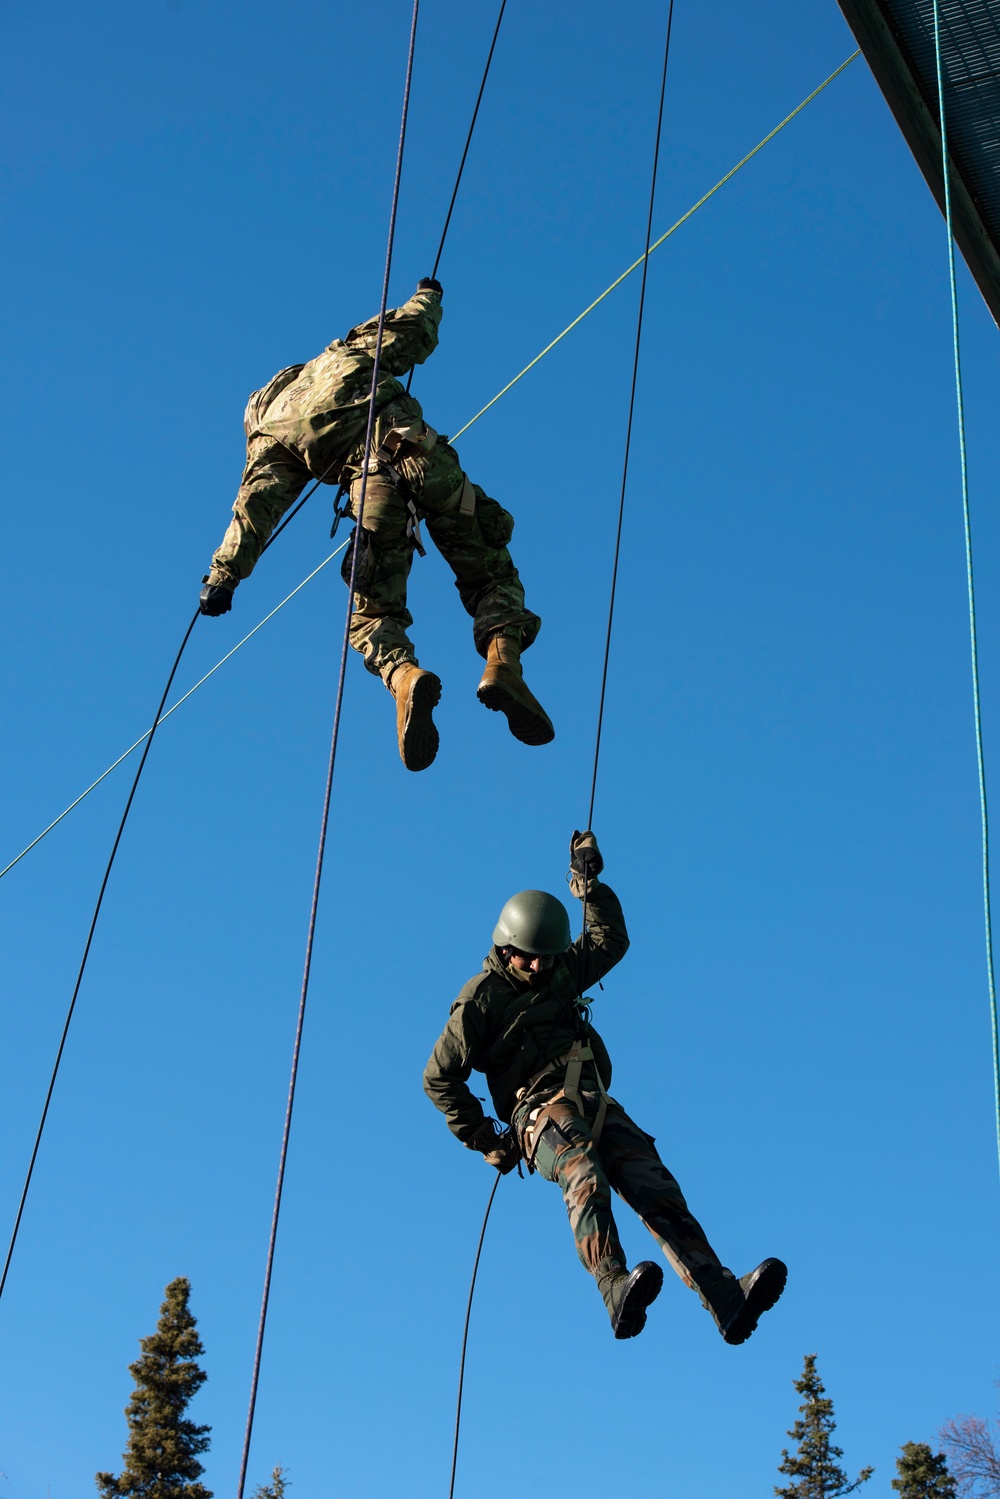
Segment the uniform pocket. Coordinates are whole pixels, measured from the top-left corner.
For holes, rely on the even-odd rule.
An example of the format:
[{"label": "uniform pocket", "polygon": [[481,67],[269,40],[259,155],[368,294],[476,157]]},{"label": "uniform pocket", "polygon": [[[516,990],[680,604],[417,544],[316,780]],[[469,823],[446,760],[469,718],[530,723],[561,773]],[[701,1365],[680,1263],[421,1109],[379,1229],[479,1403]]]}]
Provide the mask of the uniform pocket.
[{"label": "uniform pocket", "polygon": [[357,569],[355,575],[355,592],[365,593],[378,571],[379,551],[378,544],[370,532],[356,526],[348,546],[345,551],[341,567],[341,575],[345,584],[350,587],[352,566],[355,547],[359,546]]},{"label": "uniform pocket", "polygon": [[477,489],[476,513],[484,540],[492,548],[499,550],[507,546],[512,536],[514,528],[514,517],[496,501]]}]

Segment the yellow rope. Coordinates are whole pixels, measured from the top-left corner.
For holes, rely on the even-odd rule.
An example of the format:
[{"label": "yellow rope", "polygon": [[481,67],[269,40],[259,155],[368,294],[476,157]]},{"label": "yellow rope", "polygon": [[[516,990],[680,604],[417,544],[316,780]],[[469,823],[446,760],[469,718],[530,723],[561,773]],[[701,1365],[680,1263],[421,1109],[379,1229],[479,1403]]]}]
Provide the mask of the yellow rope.
[{"label": "yellow rope", "polygon": [[[861,54],[856,51],[765,137],[663,235],[650,246],[649,254],[660,246],[814,99]],[[549,344],[480,411],[455,434],[455,439],[465,432],[618,286],[643,263],[647,256],[643,255],[637,260]],[[29,844],[0,871],[1,879],[124,760],[144,739],[138,740]],[[260,628],[343,548],[338,548],[257,626],[199,682],[162,717],[167,717]]]},{"label": "yellow rope", "polygon": [[657,240],[650,247],[648,252],[641,256],[604,291],[478,412],[462,427],[449,438],[453,442],[462,435],[494,405],[522,378],[630,275],[643,264],[644,260],[670,237],[702,206],[741,170],[745,165],[853,62],[860,54],[860,48],[849,57],[746,155]]}]

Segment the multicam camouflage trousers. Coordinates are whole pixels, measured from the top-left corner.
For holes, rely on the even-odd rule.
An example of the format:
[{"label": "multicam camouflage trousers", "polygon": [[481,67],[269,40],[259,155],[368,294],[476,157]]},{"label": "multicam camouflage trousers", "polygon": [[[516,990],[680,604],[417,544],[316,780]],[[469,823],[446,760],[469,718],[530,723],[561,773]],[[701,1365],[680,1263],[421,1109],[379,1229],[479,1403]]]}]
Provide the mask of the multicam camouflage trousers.
[{"label": "multicam camouflage trousers", "polygon": [[[694,1289],[719,1273],[720,1263],[697,1220],[691,1215],[678,1184],[659,1157],[652,1137],[644,1133],[615,1101],[610,1099],[598,1144],[593,1143],[591,1127],[599,1102],[597,1094],[583,1093],[584,1119],[568,1099],[547,1106],[547,1119],[535,1143],[534,1166],[546,1180],[556,1182],[562,1191],[579,1256],[584,1267],[595,1276],[602,1261],[617,1260],[626,1265],[611,1205],[611,1188],[636,1212],[661,1247],[670,1265],[685,1284]],[[520,1107],[514,1123],[523,1131],[531,1101]]]},{"label": "multicam camouflage trousers", "polygon": [[[406,607],[407,582],[415,548],[409,502],[454,574],[461,602],[472,619],[475,648],[485,658],[491,637],[502,630],[518,635],[522,649],[533,643],[541,620],[525,609],[523,588],[507,547],[513,528],[513,518],[478,486],[468,486],[454,448],[439,436],[428,449],[406,441],[391,459],[400,483],[378,462],[370,470],[365,492],[362,528],[355,532],[362,547],[357,566],[350,642],[364,656],[366,667],[387,682],[396,666],[416,659],[407,631],[413,619]],[[393,427],[422,425],[421,407],[414,399],[403,396],[378,412],[373,448],[376,452]],[[355,475],[350,490],[351,513],[356,515],[360,500],[362,448],[357,447],[348,459]],[[350,550],[345,556],[341,574],[349,583],[352,558]]]},{"label": "multicam camouflage trousers", "polygon": [[[373,460],[367,481],[350,642],[364,657],[367,668],[387,681],[397,665],[416,659],[407,631],[413,620],[406,607],[407,580],[415,551],[407,499],[453,572],[463,606],[472,617],[475,648],[485,658],[490,638],[501,630],[518,635],[523,650],[534,641],[542,621],[524,607],[524,591],[507,547],[514,519],[480,488],[474,485],[475,505],[462,504],[467,482],[454,449],[441,437],[426,451],[415,444],[405,443],[392,458],[399,486],[383,465]],[[291,508],[312,476],[301,456],[260,431],[248,437],[246,464],[227,533],[213,557],[207,581],[232,588],[249,576],[278,521]],[[411,397],[399,397],[377,412],[372,451],[376,451],[394,426],[423,425],[420,404]],[[357,514],[364,441],[331,463],[331,480],[351,483],[348,513]],[[262,416],[270,386],[252,396],[246,420],[249,431]],[[341,575],[350,582],[352,549],[346,553]]]}]

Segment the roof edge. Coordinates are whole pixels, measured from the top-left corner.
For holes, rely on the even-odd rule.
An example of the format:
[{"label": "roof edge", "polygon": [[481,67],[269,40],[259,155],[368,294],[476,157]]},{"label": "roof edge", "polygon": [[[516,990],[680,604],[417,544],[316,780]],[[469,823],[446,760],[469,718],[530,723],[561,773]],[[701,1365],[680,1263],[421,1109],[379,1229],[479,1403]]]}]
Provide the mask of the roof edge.
[{"label": "roof edge", "polygon": [[[945,211],[940,132],[935,98],[933,107],[925,96],[910,59],[875,0],[837,0],[842,11],[934,197],[943,215]],[[960,167],[949,150],[953,229],[956,241],[995,322],[1000,326],[1000,253],[980,215]]]}]

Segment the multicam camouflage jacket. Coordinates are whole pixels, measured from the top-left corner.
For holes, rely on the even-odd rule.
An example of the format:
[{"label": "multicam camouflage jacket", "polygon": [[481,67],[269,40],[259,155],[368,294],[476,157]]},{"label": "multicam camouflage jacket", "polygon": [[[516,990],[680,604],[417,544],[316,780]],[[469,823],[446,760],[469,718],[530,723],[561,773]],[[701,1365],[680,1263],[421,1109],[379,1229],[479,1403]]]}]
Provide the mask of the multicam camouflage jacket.
[{"label": "multicam camouflage jacket", "polygon": [[[577,1001],[587,987],[601,978],[625,956],[629,940],[619,899],[608,886],[592,880],[587,905],[587,935],[557,957],[546,983],[535,989],[510,977],[495,946],[487,956],[482,971],[466,984],[453,1004],[448,1022],[425,1069],[423,1083],[428,1096],[445,1115],[451,1131],[465,1143],[485,1118],[483,1108],[466,1083],[473,1069],[484,1073],[498,1118],[509,1124],[520,1088],[544,1069],[545,1063],[565,1054],[581,1033]],[[602,1082],[609,1085],[612,1065],[602,1039],[591,1029],[587,1035]],[[589,1062],[584,1064],[582,1082],[596,1084]]]},{"label": "multicam camouflage jacket", "polygon": [[[343,340],[335,340],[317,357],[303,366],[283,371],[261,392],[254,392],[245,419],[248,439],[261,434],[269,435],[299,455],[317,476],[329,467],[334,451],[347,452],[365,431],[378,326],[377,316],[351,330]],[[376,400],[376,409],[406,393],[396,376],[425,361],[437,346],[442,310],[439,292],[420,288],[404,305],[386,313]],[[269,402],[255,399],[269,394],[273,386],[278,388]]]}]

